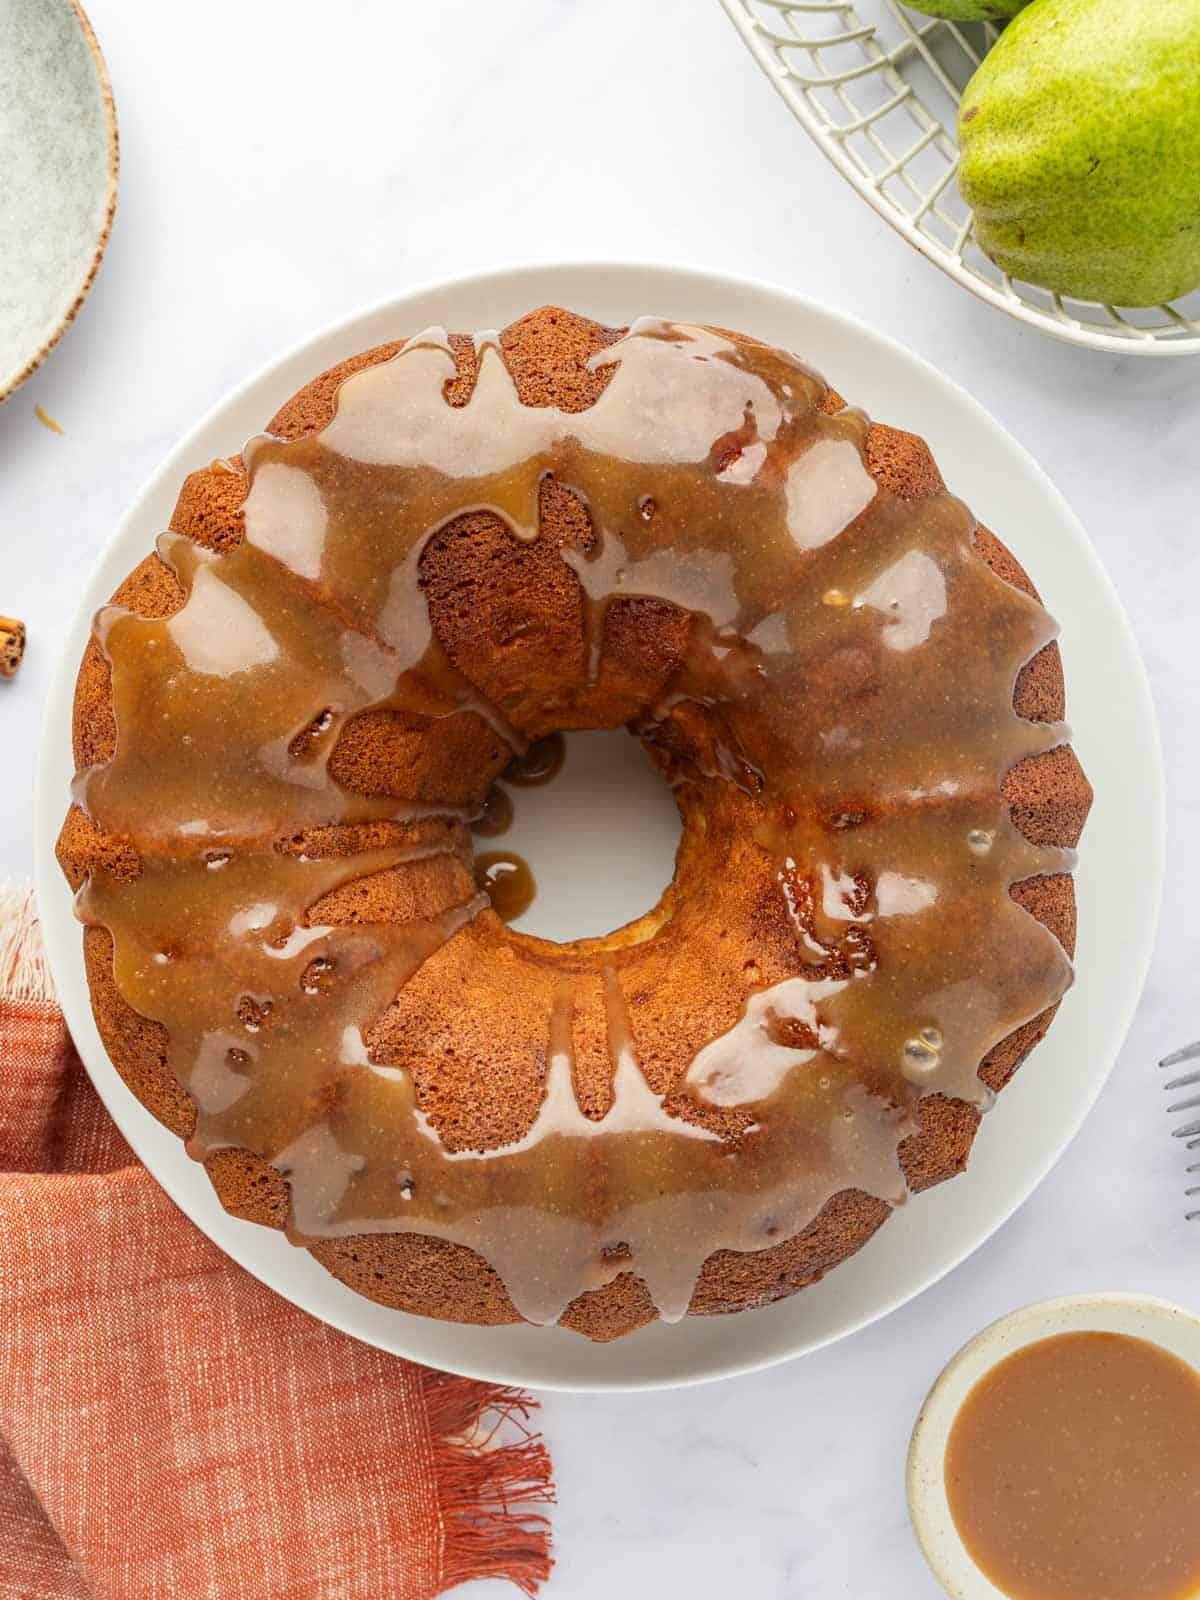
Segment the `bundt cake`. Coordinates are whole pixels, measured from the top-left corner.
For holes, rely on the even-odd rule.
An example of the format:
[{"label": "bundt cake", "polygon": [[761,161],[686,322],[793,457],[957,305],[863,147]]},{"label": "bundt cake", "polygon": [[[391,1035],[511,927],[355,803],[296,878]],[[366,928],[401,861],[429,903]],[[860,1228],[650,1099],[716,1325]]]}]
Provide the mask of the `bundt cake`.
[{"label": "bundt cake", "polygon": [[[203,1161],[224,1206],[237,1217],[282,1229],[360,1294],[406,1311],[484,1325],[528,1319],[611,1340],[653,1319],[745,1310],[798,1291],[863,1246],[903,1197],[963,1170],[982,1111],[1042,1036],[1069,981],[1076,920],[1070,866],[1091,790],[1065,739],[1063,677],[1052,625],[1018,562],[947,490],[922,440],[866,420],[792,355],[723,330],[645,319],[619,330],[547,307],[492,335],[424,333],[367,351],[312,379],[242,452],[185,480],[169,530],[101,612],[78,675],[73,727],[78,776],[58,855],[77,896],[94,1015],[113,1063],[134,1094]],[[677,799],[683,826],[673,882],[646,916],[604,937],[557,945],[509,929],[474,886],[470,824],[513,755],[555,731],[626,726],[643,740]]]}]

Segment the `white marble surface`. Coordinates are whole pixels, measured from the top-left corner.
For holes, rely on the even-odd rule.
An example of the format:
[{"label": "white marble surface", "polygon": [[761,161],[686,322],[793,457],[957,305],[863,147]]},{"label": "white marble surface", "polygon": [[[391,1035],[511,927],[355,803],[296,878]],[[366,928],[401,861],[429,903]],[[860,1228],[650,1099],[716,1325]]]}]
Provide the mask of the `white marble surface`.
[{"label": "white marble surface", "polygon": [[[1153,1062],[1167,1048],[1200,1034],[1194,905],[1200,885],[1200,760],[1192,738],[1200,695],[1199,361],[1140,362],[1061,347],[981,306],[920,259],[842,185],[760,78],[714,0],[439,0],[438,5],[361,0],[335,7],[93,0],[90,9],[111,69],[122,131],[122,190],[109,254],[86,312],[44,369],[0,410],[0,610],[27,619],[30,654],[17,682],[0,687],[7,770],[0,792],[0,874],[30,871],[29,779],[41,705],[63,624],[98,546],[157,459],[202,410],[266,358],[344,311],[420,279],[514,260],[623,255],[669,259],[773,278],[868,319],[943,367],[994,412],[1043,463],[1083,518],[1130,611],[1158,697],[1172,805],[1172,865],[1150,986],[1110,1087],[1059,1167],[1002,1233],[937,1288],[864,1334],[784,1369],[709,1389],[623,1399],[546,1398],[543,1416],[560,1479],[554,1595],[601,1600],[686,1586],[690,1595],[915,1600],[935,1594],[908,1529],[903,1498],[903,1453],[917,1404],[944,1359],[986,1320],[1023,1301],[1076,1288],[1140,1288],[1200,1304],[1200,1225],[1183,1224],[1183,1152],[1170,1138]],[[34,419],[36,402],[63,425],[61,438]],[[1140,870],[1134,838],[1114,873]]]}]

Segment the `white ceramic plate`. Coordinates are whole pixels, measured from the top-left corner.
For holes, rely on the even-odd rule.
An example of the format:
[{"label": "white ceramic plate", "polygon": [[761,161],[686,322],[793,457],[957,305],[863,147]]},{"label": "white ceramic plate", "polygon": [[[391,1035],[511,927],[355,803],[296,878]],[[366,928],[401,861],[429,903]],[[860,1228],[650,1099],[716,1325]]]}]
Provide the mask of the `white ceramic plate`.
[{"label": "white ceramic plate", "polygon": [[104,62],[90,25],[77,0],[0,0],[0,279],[0,400],[31,374],[76,315],[93,282],[109,236],[116,201],[118,148],[113,100]]},{"label": "white ceramic plate", "polygon": [[923,1406],[914,1429],[908,1458],[907,1485],[910,1512],[921,1547],[942,1587],[953,1600],[1009,1600],[974,1564],[955,1526],[945,1487],[944,1460],[954,1420],[974,1386],[998,1363],[1031,1343],[1063,1334],[1085,1332],[1116,1333],[1153,1342],[1200,1371],[1200,1319],[1166,1301],[1148,1296],[1111,1293],[1066,1297],[1026,1306],[992,1324],[961,1349],[940,1375]]},{"label": "white ceramic plate", "polygon": [[[1014,1211],[1062,1153],[1106,1079],[1138,1000],[1151,947],[1162,878],[1164,823],[1161,769],[1154,712],[1142,664],[1122,608],[1079,523],[1028,454],[965,393],[923,361],[866,327],[782,289],[716,274],[661,266],[582,264],[514,268],[421,287],[358,314],[305,342],[223,400],[165,460],[122,522],[86,585],[47,708],[36,796],[39,901],[52,965],[68,1022],[98,1090],[130,1144],[178,1205],[236,1260],[289,1300],[369,1343],[443,1368],[502,1381],[571,1390],[629,1390],[699,1382],[774,1364],[840,1338],[912,1298],[972,1252]],[[1077,980],[1051,1033],[987,1119],[967,1175],[912,1201],[863,1251],[814,1288],[759,1312],[652,1326],[608,1346],[595,1346],[570,1333],[526,1327],[478,1329],[407,1316],[358,1298],[275,1232],[229,1218],[217,1202],[203,1172],[133,1098],[107,1060],[90,1013],[72,900],[53,860],[54,841],[68,798],[72,685],[92,614],[166,526],[181,479],[193,467],[236,449],[309,377],[356,351],[437,323],[465,331],[500,325],[547,301],[618,325],[643,312],[734,327],[798,351],[858,404],[928,438],[952,486],[1029,566],[1063,631],[1074,742],[1098,795],[1080,857]],[[1132,838],[1138,839],[1139,872],[1115,874]]]}]

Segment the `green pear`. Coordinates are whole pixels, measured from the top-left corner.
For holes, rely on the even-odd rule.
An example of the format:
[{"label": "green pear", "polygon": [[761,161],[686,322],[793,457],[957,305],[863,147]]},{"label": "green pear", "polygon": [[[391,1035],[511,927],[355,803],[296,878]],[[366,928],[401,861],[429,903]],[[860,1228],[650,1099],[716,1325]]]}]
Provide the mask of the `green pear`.
[{"label": "green pear", "polygon": [[925,14],[956,21],[1004,20],[1013,16],[1027,4],[1030,0],[904,0],[909,8]]},{"label": "green pear", "polygon": [[1171,300],[1200,286],[1200,0],[1034,0],[1004,31],[964,91],[959,109],[960,190],[975,212],[976,235],[981,248],[1008,274],[1075,298],[1123,306],[1143,306]]}]

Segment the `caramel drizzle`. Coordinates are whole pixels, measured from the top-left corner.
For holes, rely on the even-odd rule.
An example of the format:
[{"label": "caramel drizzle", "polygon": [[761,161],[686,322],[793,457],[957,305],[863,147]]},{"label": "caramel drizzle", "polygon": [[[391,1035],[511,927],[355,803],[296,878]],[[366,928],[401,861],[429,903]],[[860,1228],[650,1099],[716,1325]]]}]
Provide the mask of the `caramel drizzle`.
[{"label": "caramel drizzle", "polygon": [[474,865],[474,874],[477,887],[487,895],[493,910],[506,924],[517,920],[533,902],[536,892],[536,883],[531,869],[523,857],[507,849],[477,853]]},{"label": "caramel drizzle", "polygon": [[[288,1176],[294,1239],[408,1230],[470,1246],[495,1267],[523,1317],[550,1323],[578,1293],[634,1270],[666,1319],[685,1314],[702,1264],[716,1249],[757,1250],[799,1232],[840,1189],[903,1199],[897,1153],[919,1097],[934,1090],[984,1103],[977,1067],[991,1045],[1061,997],[1071,973],[1061,946],[1008,895],[1014,881],[1070,867],[1068,853],[1033,847],[1014,829],[998,785],[1011,765],[1065,737],[1012,713],[1016,672],[1054,633],[1044,610],[993,575],[973,551],[970,513],[948,494],[906,504],[876,485],[865,465],[866,418],[818,411],[824,386],[789,354],[646,318],[592,364],[616,369],[599,400],[579,415],[521,405],[493,334],[477,339],[478,379],[466,405],[446,403],[455,358],[444,333],[432,329],[341,387],[333,420],[320,436],[250,441],[244,542],[219,558],[169,533],[157,546],[186,591],[182,609],[162,620],[107,607],[96,630],[111,667],[118,740],[112,760],[78,776],[75,796],[104,831],[134,841],[142,872],[123,885],[96,871],[79,895],[79,915],[112,931],[116,985],[136,1011],[166,1026],[170,1066],[198,1105],[192,1155],[243,1146]],[[638,714],[643,736],[681,749],[677,782],[734,784],[751,798],[797,943],[794,973],[748,995],[741,1020],[704,1046],[665,1101],[642,1078],[616,954],[604,974],[614,1098],[603,1119],[584,1117],[572,1088],[575,979],[565,979],[547,1026],[541,1109],[522,1138],[498,1150],[450,1150],[418,1104],[411,1074],[373,1058],[370,1030],[416,973],[456,940],[482,938],[482,895],[402,925],[309,920],[325,896],[417,860],[450,858],[478,805],[353,794],[332,779],[328,763],[349,723],[367,711],[437,719],[474,716],[510,756],[525,750],[522,734],[451,664],[430,623],[418,566],[429,539],[466,510],[494,511],[522,541],[537,538],[537,491],[549,473],[584,498],[597,536],[590,550],[563,549],[584,596],[588,670],[564,701],[563,726],[581,725],[604,666],[605,624],[613,600],[647,596],[688,614],[690,643],[665,694]],[[376,842],[332,859],[281,843],[329,827]],[[688,709],[702,708],[709,743],[683,737]]]}]

